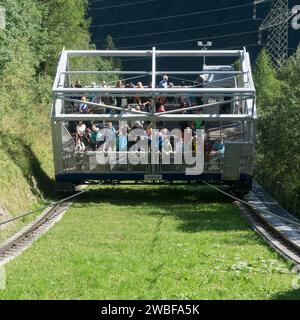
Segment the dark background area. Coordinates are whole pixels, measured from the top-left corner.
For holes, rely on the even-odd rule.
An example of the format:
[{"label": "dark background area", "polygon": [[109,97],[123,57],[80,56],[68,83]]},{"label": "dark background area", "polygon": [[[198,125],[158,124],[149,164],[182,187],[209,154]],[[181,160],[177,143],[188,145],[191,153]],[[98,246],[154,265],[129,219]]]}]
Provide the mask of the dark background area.
[{"label": "dark background area", "polygon": [[[253,19],[253,0],[240,1],[236,0],[219,0],[215,1],[207,0],[122,0],[90,0],[89,15],[92,19],[91,31],[93,40],[99,49],[105,48],[105,39],[109,33],[113,38],[117,49],[148,50],[154,46],[158,49],[174,50],[198,49],[197,41],[213,41],[213,49],[240,49],[245,45],[253,61],[262,47],[258,45],[258,29],[271,7],[271,3],[265,3],[257,6],[257,20]],[[188,70],[195,69],[195,62],[199,63],[199,59],[185,59],[181,62],[177,59],[170,59],[160,58],[157,66],[162,70]],[[123,58],[124,69],[133,70],[149,69],[151,62],[144,58]],[[292,54],[299,43],[300,37],[300,30],[293,30],[290,22],[289,35],[289,54]],[[289,7],[300,4],[300,0],[289,0]],[[264,32],[262,42],[266,43],[267,33]],[[218,63],[211,59],[208,63]],[[228,63],[223,59],[221,64]],[[236,8],[227,8],[237,6]]]}]

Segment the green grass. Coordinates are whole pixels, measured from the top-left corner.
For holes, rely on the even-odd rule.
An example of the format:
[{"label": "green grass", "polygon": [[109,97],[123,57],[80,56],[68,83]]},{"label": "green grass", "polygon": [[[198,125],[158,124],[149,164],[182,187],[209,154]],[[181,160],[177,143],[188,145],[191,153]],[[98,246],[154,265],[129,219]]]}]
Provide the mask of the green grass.
[{"label": "green grass", "polygon": [[292,289],[291,283],[294,276],[291,271],[291,265],[286,262],[272,250],[251,230],[238,211],[227,199],[214,192],[202,187],[150,187],[142,186],[124,187],[106,187],[90,190],[69,210],[60,222],[21,256],[6,266],[7,276],[7,289],[0,292],[0,297],[4,299],[173,299],[251,299],[300,298],[300,292]]},{"label": "green grass", "polygon": [[[0,206],[5,210],[5,215],[0,215],[0,222],[19,215],[41,206],[57,198],[53,193],[54,187],[54,182],[51,178],[54,176],[51,143],[51,137],[49,134],[49,121],[47,113],[39,107],[32,105],[32,111],[35,115],[31,122],[25,122],[23,112],[17,111],[12,114],[4,114],[0,120],[0,125],[3,130],[0,134],[0,179],[1,183],[0,198]],[[39,213],[11,223],[3,228],[0,226],[0,243],[24,227],[28,222],[33,221]],[[26,129],[24,132],[24,125]]]}]

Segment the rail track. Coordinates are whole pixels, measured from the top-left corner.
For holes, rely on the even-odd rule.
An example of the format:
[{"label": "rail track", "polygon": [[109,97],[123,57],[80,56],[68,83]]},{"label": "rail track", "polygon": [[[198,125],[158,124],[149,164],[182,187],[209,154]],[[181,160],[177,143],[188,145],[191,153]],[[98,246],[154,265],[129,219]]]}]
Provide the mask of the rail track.
[{"label": "rail track", "polygon": [[[81,194],[82,192],[54,204],[45,211],[33,222],[3,244],[0,247],[0,265],[5,264],[19,255],[24,251],[37,239],[51,228],[56,222],[60,220],[67,209],[71,206],[74,201],[74,198]],[[269,245],[284,257],[296,264],[300,264],[300,247],[296,246],[290,239],[286,237],[260,215],[258,211],[252,205],[241,199],[239,199],[222,190],[210,185],[206,183],[209,186],[234,199],[235,203],[251,226],[260,236],[262,236]]]},{"label": "rail track", "polygon": [[251,204],[228,193],[212,185],[204,183],[210,187],[235,200],[234,202],[250,225],[267,243],[269,245],[286,259],[296,264],[300,264],[300,247],[296,245],[293,241],[278,231],[272,224],[265,220],[255,207]]},{"label": "rail track", "polygon": [[289,260],[296,264],[300,264],[300,248],[293,243],[289,239],[285,237],[273,226],[264,219],[261,216],[255,209],[242,203],[238,201],[235,201],[236,206],[240,209],[242,213],[251,226],[258,234],[262,236],[269,245],[284,257]]},{"label": "rail track", "polygon": [[15,258],[28,248],[32,243],[45,233],[57,222],[62,218],[64,214],[74,202],[74,198],[78,196],[84,192],[80,192],[72,196],[60,201],[55,203],[47,208],[38,218],[16,234],[12,237],[0,245],[0,265],[5,264]]}]

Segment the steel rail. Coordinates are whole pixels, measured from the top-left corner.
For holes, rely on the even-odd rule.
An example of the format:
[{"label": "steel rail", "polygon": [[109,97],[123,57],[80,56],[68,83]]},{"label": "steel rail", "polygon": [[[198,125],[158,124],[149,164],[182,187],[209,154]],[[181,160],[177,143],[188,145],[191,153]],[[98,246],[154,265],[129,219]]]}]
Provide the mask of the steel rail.
[{"label": "steel rail", "polygon": [[[280,254],[287,259],[291,261],[296,264],[300,264],[300,248],[292,240],[285,236],[281,233],[269,222],[260,215],[257,209],[254,205],[249,203],[218,188],[206,182],[203,183],[217,191],[235,200],[235,204],[236,204],[252,227],[259,235],[263,237],[268,244]],[[269,213],[285,221],[299,225],[297,222],[284,218],[275,214],[271,212],[267,211]]]},{"label": "steel rail", "polygon": [[34,221],[28,225],[22,230],[2,244],[1,243],[0,250],[0,265],[4,264],[13,259],[20,254],[30,246],[33,242],[35,240],[51,228],[62,216],[65,212],[73,203],[74,199],[83,194],[86,191],[84,190],[71,196],[58,201],[51,204],[30,212],[8,220],[1,223],[1,225],[7,224],[11,222],[37,212],[39,210],[48,209],[43,213]]}]

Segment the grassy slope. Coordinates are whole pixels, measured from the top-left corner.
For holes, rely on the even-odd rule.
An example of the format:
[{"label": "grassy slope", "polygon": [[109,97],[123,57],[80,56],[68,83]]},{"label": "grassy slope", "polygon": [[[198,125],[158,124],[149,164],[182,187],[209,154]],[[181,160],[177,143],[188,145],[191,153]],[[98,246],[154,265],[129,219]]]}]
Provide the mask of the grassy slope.
[{"label": "grassy slope", "polygon": [[300,298],[300,291],[291,291],[291,282],[294,276],[290,271],[291,266],[265,245],[261,239],[251,230],[235,208],[214,192],[201,188],[196,189],[176,187],[169,190],[165,187],[125,187],[90,191],[69,211],[58,225],[38,241],[33,247],[7,266],[7,290],[0,293],[3,298],[14,299],[18,298],[35,299],[57,298],[100,299],[166,298],[217,299],[240,298],[245,299]]},{"label": "grassy slope", "polygon": [[[45,199],[50,200],[55,199],[53,184],[53,170],[50,123],[49,118],[52,94],[51,89],[59,55],[63,47],[70,49],[90,49],[95,47],[90,43],[89,22],[86,18],[86,12],[88,0],[72,1],[50,0],[46,1],[34,0],[2,0],[1,4],[6,8],[6,28],[0,31],[0,76],[1,80],[0,93],[1,98],[0,105],[0,177],[1,181],[0,194],[0,221],[27,211],[34,207],[39,206]],[[0,228],[0,242],[23,226],[28,220],[13,223],[4,229]],[[87,64],[92,70],[96,70],[95,62]],[[74,68],[82,66],[80,60]],[[5,215],[1,210],[5,208]]]},{"label": "grassy slope", "polygon": [[[4,220],[11,216],[15,216],[27,211],[31,208],[40,206],[44,201],[44,197],[49,198],[53,196],[53,183],[52,179],[53,175],[52,148],[51,143],[49,115],[49,110],[42,110],[35,106],[32,108],[36,118],[36,124],[25,124],[24,120],[20,119],[21,115],[17,114],[5,115],[1,120],[1,125],[2,131],[0,135],[0,179],[1,183],[0,200],[1,207],[5,209],[7,213],[1,220]],[[19,229],[35,217],[34,216],[10,224],[4,229],[0,229],[0,242]]]}]

